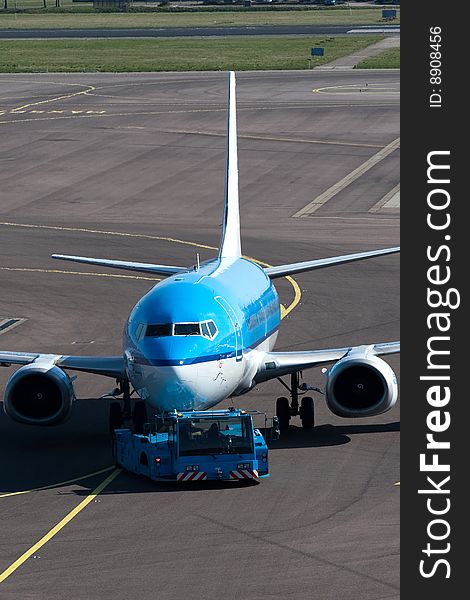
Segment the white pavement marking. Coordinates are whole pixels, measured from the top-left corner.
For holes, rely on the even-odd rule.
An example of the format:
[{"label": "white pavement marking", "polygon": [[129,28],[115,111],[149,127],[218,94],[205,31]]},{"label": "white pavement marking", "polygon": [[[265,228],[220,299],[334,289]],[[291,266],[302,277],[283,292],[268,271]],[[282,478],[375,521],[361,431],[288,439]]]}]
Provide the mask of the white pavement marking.
[{"label": "white pavement marking", "polygon": [[377,27],[379,28],[370,27],[370,26],[367,28],[363,27],[363,28],[354,29],[350,30],[347,31],[347,34],[370,33],[380,33],[399,34],[400,32],[400,28],[383,28]]},{"label": "white pavement marking", "polygon": [[373,213],[379,212],[384,209],[395,209],[400,208],[400,184],[398,184],[380,199],[368,212]]},{"label": "white pavement marking", "polygon": [[357,179],[396,150],[400,145],[400,138],[397,138],[374,155],[354,170],[324,192],[307,205],[294,214],[293,217],[302,217],[309,216],[324,205],[328,201],[345,188],[351,183]]},{"label": "white pavement marking", "polygon": [[0,335],[1,335],[12,330],[12,329],[25,322],[27,320],[24,318],[3,318],[3,320],[0,316]]},{"label": "white pavement marking", "polygon": [[358,50],[354,53],[334,60],[325,65],[320,65],[315,68],[317,69],[323,70],[340,69],[353,69],[364,60],[370,57],[377,56],[392,48],[400,48],[400,36],[394,36],[392,37],[387,37],[379,41],[364,48]]}]

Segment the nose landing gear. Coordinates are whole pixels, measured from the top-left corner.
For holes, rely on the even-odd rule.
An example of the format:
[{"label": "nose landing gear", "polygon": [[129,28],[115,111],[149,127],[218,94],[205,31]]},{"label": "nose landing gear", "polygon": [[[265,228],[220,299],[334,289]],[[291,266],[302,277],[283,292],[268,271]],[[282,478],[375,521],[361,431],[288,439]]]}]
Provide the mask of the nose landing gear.
[{"label": "nose landing gear", "polygon": [[302,423],[302,427],[309,430],[315,426],[314,398],[310,396],[305,396],[299,398],[301,393],[305,393],[309,389],[313,389],[304,384],[299,385],[301,372],[296,372],[291,374],[290,379],[290,388],[281,378],[277,378],[280,382],[288,391],[290,396],[290,400],[286,397],[278,397],[276,403],[276,414],[279,420],[279,425],[281,432],[287,430],[289,426],[291,417],[299,415]]},{"label": "nose landing gear", "polygon": [[133,391],[131,393],[129,381],[125,380],[117,380],[118,386],[111,394],[114,397],[122,395],[122,403],[117,401],[110,404],[109,415],[109,429],[111,433],[116,429],[122,428],[124,423],[131,421],[134,433],[143,433],[144,425],[147,421],[147,412],[145,402],[139,400],[134,403],[133,410],[131,406],[131,398]]}]

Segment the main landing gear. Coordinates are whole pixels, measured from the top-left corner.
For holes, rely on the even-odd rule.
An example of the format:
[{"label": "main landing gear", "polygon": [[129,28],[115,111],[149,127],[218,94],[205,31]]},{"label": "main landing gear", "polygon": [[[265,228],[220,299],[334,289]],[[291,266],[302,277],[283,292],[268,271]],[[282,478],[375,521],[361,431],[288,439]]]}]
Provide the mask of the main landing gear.
[{"label": "main landing gear", "polygon": [[147,421],[147,412],[145,402],[139,400],[134,403],[133,409],[131,405],[131,397],[133,392],[130,391],[130,386],[128,380],[117,380],[118,386],[111,394],[114,397],[122,395],[122,402],[115,401],[110,404],[109,417],[109,429],[111,433],[116,429],[122,428],[124,423],[131,421],[134,433],[143,433],[144,425]]},{"label": "main landing gear", "polygon": [[299,414],[302,424],[302,428],[311,429],[315,426],[315,422],[314,401],[312,396],[305,396],[299,398],[304,386],[299,386],[300,375],[299,371],[291,374],[290,379],[290,388],[282,379],[278,378],[281,383],[288,391],[290,396],[290,400],[286,397],[278,397],[276,403],[276,412],[279,422],[279,427],[282,433],[288,429],[291,417]]}]

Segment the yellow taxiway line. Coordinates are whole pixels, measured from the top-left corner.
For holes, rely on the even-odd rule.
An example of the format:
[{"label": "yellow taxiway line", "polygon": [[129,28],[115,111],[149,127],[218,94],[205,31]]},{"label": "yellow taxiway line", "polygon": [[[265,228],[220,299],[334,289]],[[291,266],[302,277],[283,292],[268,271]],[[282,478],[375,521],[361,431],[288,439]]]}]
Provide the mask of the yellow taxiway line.
[{"label": "yellow taxiway line", "polygon": [[[71,511],[45,535],[25,552],[4,571],[0,575],[0,583],[2,583],[36,552],[56,535],[91,502],[121,473],[122,469],[115,469],[109,476],[96,487],[94,491],[90,494],[76,507]],[[174,238],[141,234],[66,227],[22,224],[18,223],[2,222],[0,225],[15,227],[34,228],[69,231],[75,231],[98,234],[162,240],[207,249],[216,250],[216,247]],[[95,276],[134,279],[142,279],[155,281],[159,279],[140,276],[120,275],[99,273],[42,269],[0,267],[0,270],[14,271],[70,274],[74,275]],[[44,490],[68,484],[94,476],[112,469],[113,467],[108,468],[77,478],[34,489],[8,493],[0,495],[0,498],[30,493],[34,491]],[[281,306],[281,318],[285,318],[298,304],[301,298],[301,291],[296,281],[291,277],[286,277],[294,291],[294,299],[288,307]],[[17,113],[29,107],[86,94],[93,90],[93,86],[89,86],[88,89],[75,93],[20,106],[10,112]],[[269,264],[247,257],[263,266],[270,266]]]},{"label": "yellow taxiway line", "polygon": [[[116,468],[103,482],[74,509],[37,542],[25,552],[0,575],[0,584],[4,581],[13,573],[39,549],[47,543],[73,519],[113,481],[122,470]],[[0,222],[4,226],[81,232],[108,235],[154,239],[189,245],[206,249],[217,250],[216,247],[174,238],[151,235],[67,227],[23,224],[19,223]],[[35,269],[0,267],[0,270],[10,270],[15,271],[65,273],[69,274],[120,277],[124,277],[136,279],[152,279],[145,277],[103,274],[40,269]],[[113,467],[112,467],[75,479],[29,490],[8,493],[0,495],[1,498],[29,493],[69,484],[109,470]],[[286,278],[294,289],[294,299],[288,307],[281,306],[281,319],[285,318],[299,303],[301,298],[301,289],[295,280],[291,276]],[[245,257],[263,266],[272,266],[267,263],[248,257]]]},{"label": "yellow taxiway line", "polygon": [[34,554],[57,534],[92,501],[122,472],[122,469],[115,469],[111,474],[94,489],[92,493],[87,496],[82,502],[71,511],[45,535],[25,552],[5,570],[0,575],[0,584],[3,582]]},{"label": "yellow taxiway line", "polygon": [[391,82],[392,87],[377,87],[384,84],[371,84],[367,83],[363,84],[351,84],[330,86],[312,89],[312,92],[318,94],[328,94],[332,95],[337,94],[358,94],[363,92],[365,93],[386,92],[395,94],[399,94],[399,90],[397,88],[398,82]]},{"label": "yellow taxiway line", "polygon": [[[9,222],[0,222],[0,226],[5,226],[23,228],[30,228],[64,231],[68,231],[88,233],[102,235],[128,237],[166,241],[210,250],[217,250],[217,247],[190,241],[170,237],[124,232],[109,231],[92,229],[45,225],[29,224]],[[299,303],[301,298],[301,291],[299,286],[293,277],[286,277],[293,289],[294,293],[294,300],[286,307],[281,304],[281,318],[285,318]],[[272,265],[247,256],[245,257],[263,266],[268,267]],[[145,277],[117,275],[108,275],[115,277],[125,277],[139,279],[146,279]],[[0,269],[12,270],[15,268],[0,267]],[[70,271],[63,271],[63,273],[74,273]],[[84,274],[81,272],[75,272],[78,274]],[[100,276],[100,274],[92,274]]]},{"label": "yellow taxiway line", "polygon": [[87,94],[92,91],[96,89],[94,86],[83,84],[67,84],[70,85],[78,85],[82,86],[82,87],[86,85],[87,89],[76,92],[69,94],[63,95],[56,97],[30,103],[14,108],[10,112],[13,114],[20,112],[24,112],[28,108],[34,106],[45,104],[61,100],[69,99],[77,96]]},{"label": "yellow taxiway line", "polygon": [[158,281],[162,279],[158,278],[140,276],[113,274],[89,272],[72,271],[53,269],[30,268],[10,267],[0,267],[0,271],[14,271],[36,273],[46,273],[75,275],[101,277],[130,279],[137,280]]},{"label": "yellow taxiway line", "polygon": [[[63,115],[48,117],[24,118],[9,119],[0,121],[0,125],[6,125],[18,123],[27,123],[39,121],[66,119],[97,118],[122,117],[131,116],[131,117],[146,116],[167,115],[189,113],[226,112],[226,108],[209,108],[205,109],[169,110],[134,112],[111,113],[99,114],[79,114]],[[396,104],[376,104],[368,105],[364,104],[338,103],[339,104],[315,105],[315,108],[341,108],[358,106],[363,108],[369,106],[376,108],[379,107],[392,107]],[[306,107],[302,105],[289,106],[280,105],[282,106],[254,107],[239,107],[237,112],[255,110],[259,111],[270,110],[286,110],[284,109],[294,110]],[[27,110],[21,110],[18,108],[14,113],[10,110],[10,114],[16,115],[29,114]],[[8,114],[3,111],[5,117]]]},{"label": "yellow taxiway line", "polygon": [[26,494],[30,493],[54,488],[74,483],[109,471],[115,468],[114,465],[106,468],[72,479],[32,489],[19,491],[0,494],[0,498]]},{"label": "yellow taxiway line", "polygon": [[8,222],[0,222],[0,225],[13,227],[30,228],[65,231],[89,233],[112,236],[131,237],[135,238],[159,240],[172,242],[214,250],[218,248],[211,246],[189,241],[182,240],[175,238],[145,234],[141,234],[91,229],[87,228],[65,227],[61,226],[43,225]]}]

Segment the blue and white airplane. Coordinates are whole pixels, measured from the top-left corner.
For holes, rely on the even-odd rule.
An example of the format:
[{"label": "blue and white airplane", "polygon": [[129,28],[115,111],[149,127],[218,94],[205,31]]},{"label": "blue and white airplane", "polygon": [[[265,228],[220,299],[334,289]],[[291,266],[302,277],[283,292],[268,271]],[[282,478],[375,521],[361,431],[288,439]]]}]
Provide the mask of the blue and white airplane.
[{"label": "blue and white airplane", "polygon": [[[52,425],[64,422],[71,413],[75,397],[70,371],[80,371],[116,378],[128,410],[130,405],[130,388],[141,398],[134,410],[135,422],[139,421],[144,401],[158,413],[180,410],[205,410],[230,397],[244,394],[261,382],[287,375],[291,376],[291,404],[286,397],[278,398],[276,409],[282,429],[288,427],[291,415],[300,414],[304,427],[313,427],[314,421],[312,397],[303,397],[299,408],[299,396],[309,388],[299,384],[299,372],[320,365],[332,365],[326,373],[325,397],[331,412],[342,417],[365,417],[385,412],[395,404],[397,397],[397,381],[391,367],[378,356],[399,352],[399,342],[378,343],[355,347],[293,352],[273,352],[280,324],[280,304],[273,280],[284,276],[399,252],[397,247],[265,268],[242,256],[240,230],[235,83],[235,74],[230,72],[224,221],[218,257],[198,265],[185,267],[60,255],[52,255],[58,259],[167,276],[140,299],[128,317],[123,337],[123,353],[119,356],[69,356],[19,352],[0,351],[0,366],[21,365],[8,380],[4,396],[4,410],[14,420],[24,424]],[[121,418],[115,407],[110,416],[111,425],[119,426]]]}]

